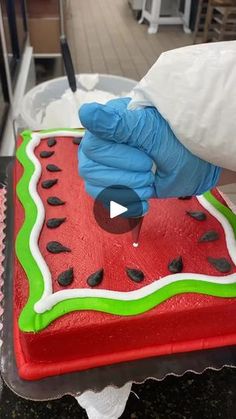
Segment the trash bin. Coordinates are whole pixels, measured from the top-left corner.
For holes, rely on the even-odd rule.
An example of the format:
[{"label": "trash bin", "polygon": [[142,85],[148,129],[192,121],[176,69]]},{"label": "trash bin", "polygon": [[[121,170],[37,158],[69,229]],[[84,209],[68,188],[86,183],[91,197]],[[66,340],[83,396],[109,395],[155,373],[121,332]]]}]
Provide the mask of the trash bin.
[{"label": "trash bin", "polygon": [[[63,125],[55,126],[47,122],[46,125],[43,121],[46,109],[49,104],[56,100],[59,100],[69,87],[67,77],[61,77],[43,83],[36,86],[29,91],[27,93],[23,98],[21,110],[21,118],[25,127],[29,129],[36,130],[52,128],[76,128],[77,126],[71,126],[71,123],[67,123],[67,127]],[[121,96],[126,96],[133,88],[137,83],[135,80],[117,76],[102,74],[98,74],[97,77],[97,82],[93,89],[88,91],[93,91],[94,89],[107,92],[113,94],[118,97]],[[86,91],[79,81],[85,79],[89,81],[94,79],[95,75],[93,74],[76,75],[77,81],[77,88],[82,89]],[[63,117],[60,121],[63,120],[64,115],[60,115]],[[73,125],[75,120],[74,117]]]}]

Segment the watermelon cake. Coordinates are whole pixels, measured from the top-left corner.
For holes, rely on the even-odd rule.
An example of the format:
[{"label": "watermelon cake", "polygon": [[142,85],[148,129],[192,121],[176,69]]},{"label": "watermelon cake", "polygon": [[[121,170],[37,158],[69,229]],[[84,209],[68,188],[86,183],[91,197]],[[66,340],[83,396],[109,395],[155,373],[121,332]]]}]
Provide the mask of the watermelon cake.
[{"label": "watermelon cake", "polygon": [[37,132],[26,131],[19,137],[15,175],[16,194],[15,217],[16,252],[14,282],[14,342],[16,359],[20,377],[27,380],[35,380],[45,377],[142,358],[236,344],[236,216],[226,204],[217,190],[210,191],[202,196],[184,199],[151,200],[149,211],[144,220],[138,249],[132,246],[131,233],[111,234],[101,229],[93,217],[93,200],[85,193],[83,181],[78,174],[78,148],[82,132],[77,130],[56,130]]}]

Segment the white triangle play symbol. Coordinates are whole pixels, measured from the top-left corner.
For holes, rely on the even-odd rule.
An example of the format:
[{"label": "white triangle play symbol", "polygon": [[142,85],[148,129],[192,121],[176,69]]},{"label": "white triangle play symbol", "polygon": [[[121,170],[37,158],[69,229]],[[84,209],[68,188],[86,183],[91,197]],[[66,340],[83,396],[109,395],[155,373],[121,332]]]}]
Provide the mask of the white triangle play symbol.
[{"label": "white triangle play symbol", "polygon": [[128,208],[125,207],[121,205],[114,201],[110,201],[110,217],[111,219],[116,217],[128,211]]}]

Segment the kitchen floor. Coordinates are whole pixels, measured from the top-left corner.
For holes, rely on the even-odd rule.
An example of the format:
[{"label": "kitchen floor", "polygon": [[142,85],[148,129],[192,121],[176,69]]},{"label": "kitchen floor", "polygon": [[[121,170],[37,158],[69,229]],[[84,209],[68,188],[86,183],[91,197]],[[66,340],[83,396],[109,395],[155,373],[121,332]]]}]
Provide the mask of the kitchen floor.
[{"label": "kitchen floor", "polygon": [[184,34],[182,26],[160,26],[160,30],[157,34],[151,35],[147,34],[148,24],[139,25],[135,19],[128,4],[128,0],[68,0],[67,13],[67,34],[73,55],[76,72],[84,73],[91,72],[105,73],[119,75],[131,78],[137,80],[141,79],[157,59],[162,52],[168,50],[187,45],[192,44],[192,35]]}]

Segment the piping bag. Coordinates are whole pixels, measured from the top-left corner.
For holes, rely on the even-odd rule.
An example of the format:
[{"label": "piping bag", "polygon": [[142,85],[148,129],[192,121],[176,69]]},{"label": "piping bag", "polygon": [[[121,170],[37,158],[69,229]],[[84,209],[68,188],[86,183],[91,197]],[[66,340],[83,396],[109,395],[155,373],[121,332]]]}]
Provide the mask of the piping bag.
[{"label": "piping bag", "polygon": [[[142,224],[143,224],[144,216],[141,216],[141,217],[133,218],[129,218],[129,224],[131,229],[132,235],[132,239],[133,245],[134,247],[138,247],[139,243],[139,238],[141,230]],[[137,218],[138,218],[138,224],[137,222]]]},{"label": "piping bag", "polygon": [[[144,220],[145,214],[139,217],[136,217],[129,218],[129,224],[132,230],[131,229],[132,235],[132,240],[134,248],[139,246],[139,239],[143,222]],[[154,176],[156,174],[157,168],[156,164],[153,161],[153,165],[151,170]],[[138,222],[137,223],[137,218],[138,218]]]}]

